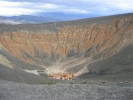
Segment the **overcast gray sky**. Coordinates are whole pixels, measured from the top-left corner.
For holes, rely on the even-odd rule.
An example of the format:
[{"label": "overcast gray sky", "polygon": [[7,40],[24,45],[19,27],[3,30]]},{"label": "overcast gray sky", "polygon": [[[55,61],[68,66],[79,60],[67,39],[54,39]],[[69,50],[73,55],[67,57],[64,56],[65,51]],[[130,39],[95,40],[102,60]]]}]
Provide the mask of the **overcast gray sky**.
[{"label": "overcast gray sky", "polygon": [[89,14],[108,15],[124,13],[128,13],[133,12],[133,0],[0,0],[0,15],[12,16],[13,15],[30,14],[34,14],[44,12],[57,12],[70,13]]}]

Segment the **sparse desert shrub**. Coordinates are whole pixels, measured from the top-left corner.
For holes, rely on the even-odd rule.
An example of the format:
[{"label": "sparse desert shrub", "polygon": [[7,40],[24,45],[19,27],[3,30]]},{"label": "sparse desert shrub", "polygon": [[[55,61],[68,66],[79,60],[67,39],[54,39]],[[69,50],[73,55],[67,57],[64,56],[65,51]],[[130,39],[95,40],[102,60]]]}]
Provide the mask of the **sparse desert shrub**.
[{"label": "sparse desert shrub", "polygon": [[46,83],[44,82],[40,84],[48,84],[49,85],[56,84],[56,81],[55,83],[52,79],[50,82]]},{"label": "sparse desert shrub", "polygon": [[43,84],[48,84],[44,82],[45,83],[40,83]]},{"label": "sparse desert shrub", "polygon": [[80,84],[86,84],[88,82],[86,81],[85,81]]},{"label": "sparse desert shrub", "polygon": [[113,81],[117,80],[115,79],[117,78],[113,78]]},{"label": "sparse desert shrub", "polygon": [[49,85],[56,84],[56,81],[55,83],[52,79],[50,82],[48,82]]},{"label": "sparse desert shrub", "polygon": [[73,84],[73,82],[70,82],[70,84]]},{"label": "sparse desert shrub", "polygon": [[105,82],[101,82],[104,84],[105,84]]}]

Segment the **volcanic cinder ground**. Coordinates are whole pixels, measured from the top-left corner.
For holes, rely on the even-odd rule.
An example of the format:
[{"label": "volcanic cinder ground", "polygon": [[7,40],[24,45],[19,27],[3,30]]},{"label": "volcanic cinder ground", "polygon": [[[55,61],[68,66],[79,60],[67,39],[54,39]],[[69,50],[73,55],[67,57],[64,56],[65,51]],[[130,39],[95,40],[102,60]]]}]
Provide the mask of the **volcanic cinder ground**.
[{"label": "volcanic cinder ground", "polygon": [[82,80],[89,82],[100,82],[125,81],[133,81],[133,15],[131,12],[130,14],[126,14],[109,16],[71,21],[61,22],[56,23],[34,24],[8,25],[0,24],[0,79],[5,80],[31,84],[46,83],[51,81],[67,83],[69,82],[78,83],[82,82]]}]

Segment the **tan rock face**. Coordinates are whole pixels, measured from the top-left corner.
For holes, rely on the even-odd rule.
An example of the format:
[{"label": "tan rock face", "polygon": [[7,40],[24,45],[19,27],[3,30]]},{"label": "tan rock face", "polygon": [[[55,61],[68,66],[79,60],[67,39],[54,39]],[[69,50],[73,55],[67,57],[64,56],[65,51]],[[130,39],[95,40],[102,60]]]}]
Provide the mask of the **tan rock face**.
[{"label": "tan rock face", "polygon": [[21,52],[22,50],[29,55],[35,59],[36,57],[36,53],[34,49],[35,48],[36,48],[41,52],[45,52],[49,54],[50,55],[53,51],[55,54],[59,54],[64,56],[72,49],[74,49],[76,53],[77,52],[81,50],[85,52],[86,51],[94,46],[98,45],[98,49],[97,50],[92,52],[91,55],[92,56],[96,55],[96,54],[108,49],[112,48],[112,50],[110,50],[110,52],[104,54],[105,57],[110,55],[114,53],[115,51],[115,53],[121,49],[122,45],[117,45],[119,44],[123,44],[124,40],[132,38],[133,32],[133,17],[128,17],[130,18],[126,18],[118,20],[114,20],[105,24],[95,24],[79,25],[67,26],[58,29],[59,32],[57,33],[49,34],[42,31],[41,31],[37,33],[23,32],[25,31],[15,32],[10,32],[1,34],[0,37],[1,44],[12,54],[18,58],[28,63],[32,63],[35,61],[30,59],[29,59]]},{"label": "tan rock face", "polygon": [[[98,55],[99,54],[103,54],[97,59],[104,59],[118,52],[124,47],[133,43],[133,16],[129,16],[129,17],[113,20],[109,21],[105,23],[101,23],[83,24],[85,23],[74,25],[65,25],[62,27],[57,27],[58,32],[54,32],[47,30],[40,30],[33,32],[26,30],[7,32],[1,32],[0,37],[0,42],[7,51],[19,59],[27,63],[34,64],[38,64],[38,62],[43,62],[45,57],[44,56],[44,52],[48,59],[52,54],[53,53],[62,57],[65,57],[71,50],[75,50],[73,54],[76,54],[80,52],[80,51],[84,52],[83,56],[92,58]],[[65,77],[61,75],[63,74],[55,74],[57,75],[52,75],[53,77],[58,78],[63,78]],[[67,74],[67,79],[72,77],[72,75]],[[45,64],[48,60],[46,59]],[[86,52],[90,52],[89,54]]]}]

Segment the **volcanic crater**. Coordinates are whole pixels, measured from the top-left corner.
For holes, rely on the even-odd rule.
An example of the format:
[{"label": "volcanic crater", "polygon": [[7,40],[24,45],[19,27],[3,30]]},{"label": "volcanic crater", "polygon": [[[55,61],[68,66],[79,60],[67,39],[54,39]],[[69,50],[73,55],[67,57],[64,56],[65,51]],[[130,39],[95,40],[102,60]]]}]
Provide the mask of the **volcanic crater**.
[{"label": "volcanic crater", "polygon": [[[0,24],[0,79],[9,80],[13,81],[26,83],[31,84],[41,83],[47,81],[53,80],[58,82],[58,81],[62,82],[64,80],[71,80],[77,82],[76,80],[93,80],[98,81],[99,79],[108,81],[112,80],[121,81],[127,81],[132,80],[133,68],[133,13],[124,14],[108,16],[93,18],[89,18],[72,21],[56,22],[37,24],[30,24],[10,25]],[[43,75],[36,75],[33,73],[29,73],[24,70],[36,70],[34,69],[43,70]]]}]

